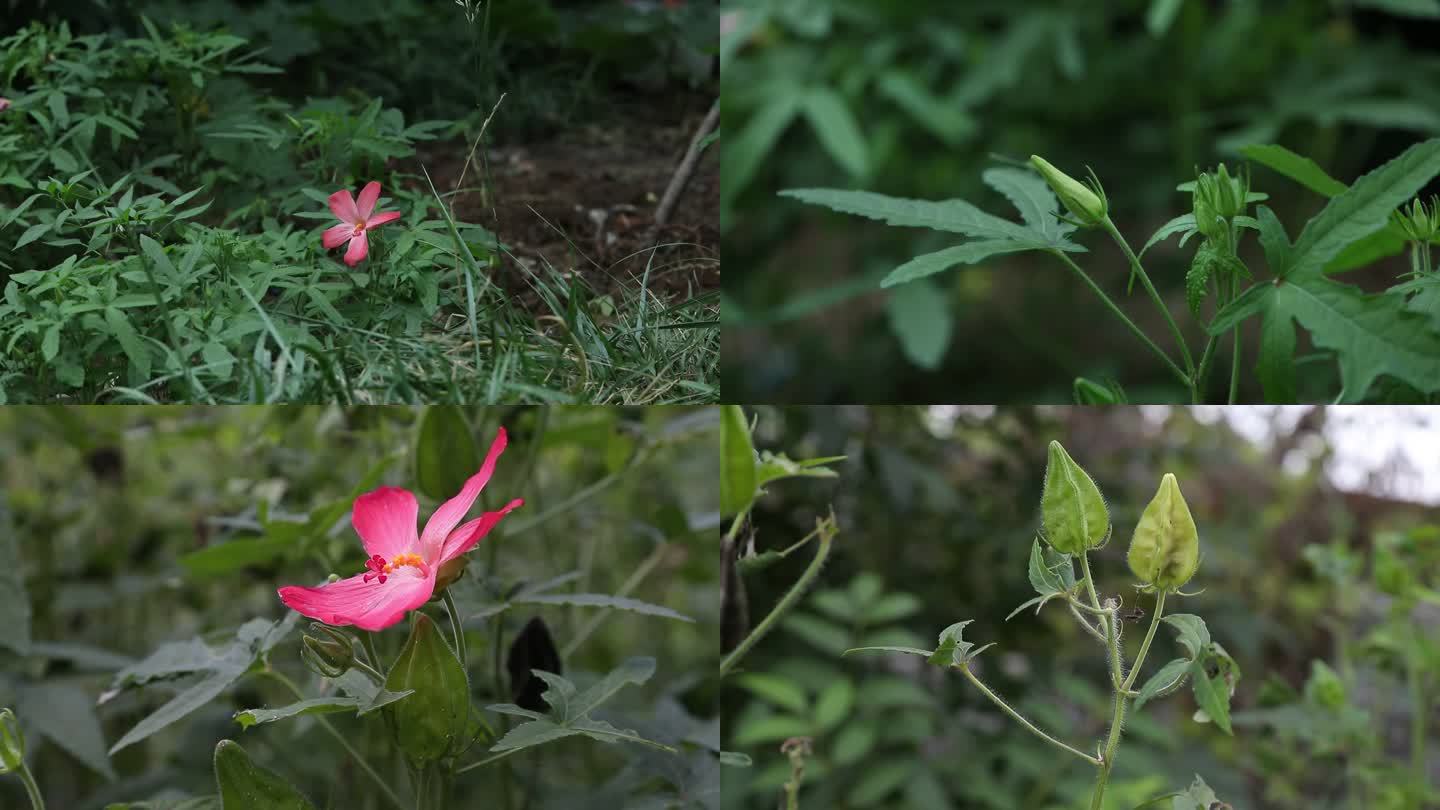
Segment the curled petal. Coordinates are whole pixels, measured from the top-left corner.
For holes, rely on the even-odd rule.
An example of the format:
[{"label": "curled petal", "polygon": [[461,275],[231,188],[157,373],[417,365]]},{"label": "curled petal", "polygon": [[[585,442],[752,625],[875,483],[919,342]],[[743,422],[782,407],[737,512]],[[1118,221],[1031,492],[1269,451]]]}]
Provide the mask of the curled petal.
[{"label": "curled petal", "polygon": [[341,223],[326,229],[322,236],[322,244],[326,250],[332,249],[342,244],[352,236],[354,231],[353,226],[345,223]]},{"label": "curled petal", "polygon": [[333,214],[340,220],[353,226],[360,221],[354,200],[348,189],[343,189],[328,196],[329,206]]},{"label": "curled petal", "polygon": [[366,220],[366,229],[370,230],[400,218],[401,213],[396,210],[391,212],[384,212],[376,214]]},{"label": "curled petal", "polygon": [[385,583],[365,582],[361,575],[315,587],[288,586],[278,589],[279,596],[286,605],[307,617],[335,626],[353,625],[364,630],[377,631],[397,623],[407,612],[423,605],[432,596],[435,580],[433,575],[426,576],[406,566],[389,576]]},{"label": "curled petal", "polygon": [[469,511],[480,492],[488,482],[500,455],[508,444],[507,434],[503,427],[498,429],[496,436],[479,471],[467,480],[460,493],[448,500],[437,509],[427,523],[421,535],[422,556],[427,560],[438,559],[452,530]]},{"label": "curled petal", "polygon": [[344,256],[344,260],[347,265],[353,267],[368,256],[368,239],[366,234],[362,231],[351,239],[350,244]]},{"label": "curled petal", "polygon": [[377,181],[371,181],[364,186],[359,195],[357,205],[360,220],[369,220],[380,195],[381,187]]},{"label": "curled petal", "polygon": [[352,509],[352,524],[361,538],[367,554],[379,556],[388,560],[400,554],[413,551],[417,542],[417,528],[418,506],[415,496],[409,491],[393,487],[383,487],[357,497]]},{"label": "curled petal", "polygon": [[480,517],[464,524],[452,532],[446,540],[441,559],[442,564],[467,552],[493,529],[509,512],[523,505],[523,499],[514,499],[498,511],[486,512]]}]

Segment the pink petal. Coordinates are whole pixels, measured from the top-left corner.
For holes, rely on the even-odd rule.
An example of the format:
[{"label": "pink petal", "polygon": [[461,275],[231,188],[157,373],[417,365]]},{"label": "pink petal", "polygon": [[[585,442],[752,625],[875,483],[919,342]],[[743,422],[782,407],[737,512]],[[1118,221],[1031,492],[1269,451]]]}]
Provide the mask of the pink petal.
[{"label": "pink petal", "polygon": [[347,265],[353,267],[368,256],[368,239],[366,233],[363,231],[353,237],[347,250],[344,256],[344,260]]},{"label": "pink petal", "polygon": [[322,236],[322,244],[326,250],[332,249],[343,243],[350,238],[354,231],[354,227],[350,224],[342,223],[331,227],[325,230]]},{"label": "pink petal", "polygon": [[357,497],[352,509],[352,524],[362,540],[367,555],[379,555],[389,560],[400,554],[413,551],[417,545],[417,529],[418,505],[415,496],[409,491],[393,487],[383,487]]},{"label": "pink petal", "polygon": [[362,574],[317,587],[286,586],[278,590],[279,597],[287,606],[308,617],[335,626],[353,625],[364,630],[377,631],[397,623],[407,612],[423,605],[432,595],[435,581],[434,576],[424,576],[412,567],[406,566],[389,575],[383,584],[375,580],[366,583]]},{"label": "pink petal", "polygon": [[514,499],[500,510],[484,513],[481,517],[464,524],[451,533],[446,541],[441,558],[441,564],[467,552],[492,530],[510,511],[523,505],[523,499]]},{"label": "pink petal", "polygon": [[380,195],[381,186],[377,181],[371,181],[364,186],[358,197],[358,210],[360,219],[368,221]]},{"label": "pink petal", "polygon": [[467,480],[460,493],[441,505],[430,518],[421,535],[420,543],[425,560],[433,560],[439,557],[452,530],[468,512],[481,491],[488,482],[500,455],[507,446],[507,432],[501,426],[479,471]]},{"label": "pink petal", "polygon": [[402,215],[397,211],[376,214],[366,220],[366,229],[369,230],[397,219]]},{"label": "pink petal", "polygon": [[328,198],[331,211],[338,219],[353,226],[359,222],[360,218],[354,201],[348,189],[343,189],[334,193]]}]

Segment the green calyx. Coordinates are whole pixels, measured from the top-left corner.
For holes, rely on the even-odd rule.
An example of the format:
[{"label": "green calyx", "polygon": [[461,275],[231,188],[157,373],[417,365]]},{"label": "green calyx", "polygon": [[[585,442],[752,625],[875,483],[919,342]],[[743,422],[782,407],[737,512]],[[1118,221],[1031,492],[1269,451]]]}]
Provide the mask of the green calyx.
[{"label": "green calyx", "polygon": [[19,769],[24,762],[25,742],[14,713],[8,708],[0,710],[0,775]]},{"label": "green calyx", "polygon": [[1244,174],[1232,176],[1225,164],[1220,164],[1214,171],[1200,174],[1194,184],[1193,197],[1193,209],[1197,229],[1208,238],[1217,239],[1223,236],[1234,218],[1245,213],[1249,196],[1249,177]]},{"label": "green calyx", "polygon": [[1048,184],[1068,211],[1083,225],[1091,227],[1099,226],[1107,219],[1108,203],[1102,187],[1092,170],[1088,184],[1079,181],[1061,171],[1044,159],[1036,155],[1031,155],[1030,163]]},{"label": "green calyx", "polygon": [[349,637],[341,631],[320,623],[311,623],[310,632],[303,636],[301,653],[302,661],[313,671],[325,678],[337,678],[352,668],[355,658],[353,644]]},{"label": "green calyx", "polygon": [[1109,537],[1111,526],[1107,508],[1100,492],[1093,480],[1069,455],[1057,441],[1051,441],[1041,503],[1043,538],[1054,549],[1066,554],[1077,555],[1103,544]]},{"label": "green calyx", "polygon": [[1128,564],[1135,576],[1148,586],[1167,591],[1176,590],[1190,579],[1198,568],[1199,560],[1198,530],[1174,474],[1166,473],[1156,494],[1142,514],[1135,530],[1127,557]]},{"label": "green calyx", "polygon": [[1414,199],[1408,209],[1403,207],[1394,213],[1393,218],[1410,241],[1421,242],[1431,241],[1440,235],[1440,196],[1432,195],[1428,207],[1418,198]]}]

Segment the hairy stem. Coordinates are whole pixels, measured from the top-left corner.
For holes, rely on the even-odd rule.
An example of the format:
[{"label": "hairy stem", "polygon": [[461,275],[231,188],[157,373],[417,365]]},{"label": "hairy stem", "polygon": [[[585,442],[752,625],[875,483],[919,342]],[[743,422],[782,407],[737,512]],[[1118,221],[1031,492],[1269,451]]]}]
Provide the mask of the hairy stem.
[{"label": "hairy stem", "polygon": [[1067,604],[1070,610],[1076,619],[1088,633],[1101,643],[1105,642],[1104,635],[1086,618],[1080,613],[1077,607],[1089,607],[1071,599]]},{"label": "hairy stem", "polygon": [[819,543],[815,556],[801,576],[770,612],[721,662],[719,672],[722,679],[760,639],[764,637],[795,604],[808,589],[818,575],[830,553],[833,541],[838,532],[833,515],[818,522],[816,527]]},{"label": "hairy stem", "polygon": [[21,781],[25,788],[33,810],[45,810],[45,804],[42,795],[36,782],[27,765],[22,760],[17,772]]},{"label": "hairy stem", "polygon": [[[1133,695],[1130,689],[1139,673],[1163,613],[1165,592],[1159,591],[1151,622],[1134,663],[1128,675],[1117,688],[1110,729],[1101,757],[1100,769],[1092,796],[1091,810],[1100,810],[1117,748],[1123,732],[1124,720],[1129,701]],[[1118,637],[1110,647],[1111,663],[1114,672],[1118,673],[1122,665]]]},{"label": "hairy stem", "polygon": [[1071,269],[1101,300],[1112,313],[1125,324],[1135,336],[1166,365],[1187,388],[1192,384],[1190,376],[1183,370],[1136,325],[1093,280],[1090,276],[1063,252],[1057,250],[1051,252]]},{"label": "hairy stem", "polygon": [[1194,362],[1184,337],[1168,308],[1154,287],[1139,260],[1111,219],[1106,215],[1103,225],[1112,238],[1120,247],[1129,261],[1132,269],[1137,274],[1152,300],[1165,318],[1170,329],[1180,347],[1187,370],[1192,374],[1195,370]]},{"label": "hairy stem", "polygon": [[1166,591],[1160,590],[1157,595],[1152,619],[1139,651],[1129,674],[1122,685],[1121,690],[1126,691],[1132,687],[1139,673],[1162,617],[1166,595]]},{"label": "hairy stem", "polygon": [[991,690],[972,673],[968,666],[960,665],[955,667],[984,695],[1009,716],[1038,737],[1061,749],[1085,760],[1091,764],[1097,766],[1101,765],[1101,760],[1094,756],[1085,753],[1059,740],[1037,727]]}]

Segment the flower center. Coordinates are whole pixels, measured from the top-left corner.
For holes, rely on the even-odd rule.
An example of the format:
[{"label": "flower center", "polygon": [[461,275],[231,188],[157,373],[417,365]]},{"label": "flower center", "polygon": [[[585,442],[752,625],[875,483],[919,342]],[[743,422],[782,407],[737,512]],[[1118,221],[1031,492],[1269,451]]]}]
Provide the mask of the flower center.
[{"label": "flower center", "polygon": [[427,573],[424,561],[418,554],[407,552],[395,556],[388,564],[384,557],[377,554],[366,561],[365,566],[370,572],[364,575],[363,581],[367,583],[376,578],[380,584],[385,583],[389,575],[399,568],[406,566],[413,566],[423,574]]},{"label": "flower center", "polygon": [[365,230],[366,224],[363,220],[355,223],[353,234],[358,236]]}]

